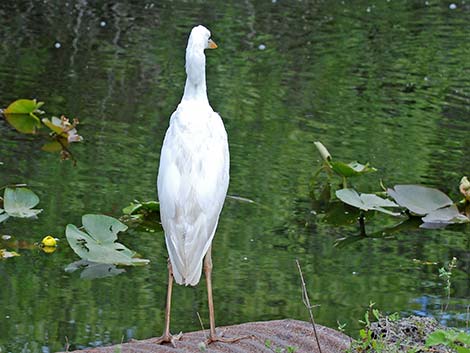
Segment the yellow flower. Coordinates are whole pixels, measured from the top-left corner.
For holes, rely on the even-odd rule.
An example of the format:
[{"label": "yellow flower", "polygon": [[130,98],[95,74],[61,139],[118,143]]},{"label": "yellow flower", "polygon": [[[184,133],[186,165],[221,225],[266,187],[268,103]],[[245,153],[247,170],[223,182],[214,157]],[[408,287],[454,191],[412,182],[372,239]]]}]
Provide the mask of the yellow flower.
[{"label": "yellow flower", "polygon": [[53,237],[49,235],[42,239],[41,243],[43,247],[56,247],[57,245],[56,239]]}]

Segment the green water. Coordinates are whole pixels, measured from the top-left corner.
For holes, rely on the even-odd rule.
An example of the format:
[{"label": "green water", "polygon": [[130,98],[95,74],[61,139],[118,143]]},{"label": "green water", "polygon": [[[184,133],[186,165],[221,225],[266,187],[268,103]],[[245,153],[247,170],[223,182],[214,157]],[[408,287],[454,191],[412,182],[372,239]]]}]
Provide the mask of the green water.
[{"label": "green water", "polygon": [[[43,212],[36,221],[12,219],[0,225],[0,234],[13,236],[0,246],[21,253],[20,257],[0,261],[0,352],[52,352],[65,349],[67,339],[73,349],[161,335],[163,323],[166,282],[166,251],[162,232],[133,226],[120,240],[152,261],[148,267],[128,268],[119,276],[92,280],[81,279],[79,273],[66,273],[63,268],[78,258],[66,244],[64,230],[67,223],[80,224],[83,213],[101,213],[119,217],[122,209],[134,199],[156,199],[155,184],[160,148],[169,117],[181,98],[184,82],[184,49],[191,26],[201,23],[209,27],[220,49],[207,53],[208,92],[211,104],[223,117],[229,136],[231,159],[231,183],[228,193],[256,200],[254,204],[228,199],[213,244],[215,306],[217,325],[284,318],[309,319],[302,300],[295,258],[300,260],[312,302],[321,305],[314,310],[317,322],[332,327],[347,322],[346,331],[355,336],[360,319],[371,300],[385,313],[432,315],[448,326],[464,327],[470,302],[470,232],[466,225],[442,230],[412,230],[399,232],[390,239],[364,239],[343,247],[333,247],[335,240],[359,234],[357,226],[338,227],[326,222],[310,197],[310,178],[320,162],[312,141],[321,140],[337,158],[369,162],[379,170],[354,185],[363,192],[378,190],[380,177],[389,186],[400,183],[420,183],[440,188],[457,201],[459,178],[470,173],[470,115],[470,4],[456,0],[456,10],[449,7],[450,2],[424,1],[317,2],[287,1],[111,2],[5,1],[0,3],[0,107],[4,107],[17,98],[37,98],[46,102],[45,111],[79,118],[83,143],[71,146],[77,165],[40,150],[43,140],[16,132],[6,121],[0,118],[0,185],[25,182],[40,196]],[[197,311],[209,326],[205,285],[204,280],[195,288],[175,287],[171,328],[175,332],[200,329]],[[450,305],[445,313],[441,312],[441,304],[446,301],[445,286],[437,271],[454,256],[459,260],[453,274]],[[58,250],[51,255],[27,247],[49,233],[61,239]],[[372,231],[397,221],[377,214],[370,226]]]}]

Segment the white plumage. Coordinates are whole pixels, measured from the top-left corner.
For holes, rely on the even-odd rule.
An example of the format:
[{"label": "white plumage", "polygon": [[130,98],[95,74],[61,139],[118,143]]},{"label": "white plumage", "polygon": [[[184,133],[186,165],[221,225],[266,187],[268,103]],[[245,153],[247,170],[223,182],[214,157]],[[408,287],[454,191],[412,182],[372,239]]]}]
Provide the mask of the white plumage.
[{"label": "white plumage", "polygon": [[191,31],[186,52],[186,68],[187,78],[183,97],[175,112],[171,116],[170,125],[166,133],[161,152],[158,176],[158,190],[161,219],[165,234],[166,243],[172,267],[173,275],[177,283],[194,286],[200,281],[203,259],[211,244],[226,195],[229,181],[229,154],[226,131],[219,115],[211,108],[207,96],[205,78],[205,49],[217,47],[210,39],[210,32],[204,26],[197,26]]}]

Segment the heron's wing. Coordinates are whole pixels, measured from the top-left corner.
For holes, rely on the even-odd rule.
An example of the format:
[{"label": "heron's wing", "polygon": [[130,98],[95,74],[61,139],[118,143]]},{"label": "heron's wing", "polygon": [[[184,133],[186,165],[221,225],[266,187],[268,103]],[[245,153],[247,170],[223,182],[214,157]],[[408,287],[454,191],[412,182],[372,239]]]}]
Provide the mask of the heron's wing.
[{"label": "heron's wing", "polygon": [[208,120],[208,124],[190,132],[180,126],[177,116],[172,118],[172,122],[165,138],[160,159],[160,164],[158,180],[158,187],[162,224],[164,228],[168,251],[173,267],[174,276],[177,283],[193,285],[198,284],[201,274],[202,260],[212,241],[226,194],[228,185],[229,173],[229,157],[226,133],[220,118],[217,114],[213,113],[213,117]]}]

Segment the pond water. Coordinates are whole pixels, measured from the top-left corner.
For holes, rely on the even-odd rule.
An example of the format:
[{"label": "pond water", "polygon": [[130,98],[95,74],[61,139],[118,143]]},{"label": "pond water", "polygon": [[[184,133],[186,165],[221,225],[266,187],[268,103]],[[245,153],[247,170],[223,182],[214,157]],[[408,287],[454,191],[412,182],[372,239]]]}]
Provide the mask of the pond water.
[{"label": "pond water", "polygon": [[[44,209],[37,220],[12,219],[0,224],[0,235],[12,235],[10,240],[0,242],[0,248],[17,251],[22,256],[0,261],[0,352],[52,352],[61,350],[103,345],[160,335],[163,328],[167,256],[162,229],[133,225],[119,240],[152,261],[148,266],[129,268],[117,276],[99,279],[82,279],[79,272],[67,273],[63,269],[78,258],[66,243],[64,232],[67,223],[80,225],[82,214],[100,213],[118,217],[131,201],[156,199],[155,182],[160,149],[169,118],[181,98],[184,84],[184,49],[191,26],[201,23],[209,27],[220,49],[207,53],[208,92],[211,104],[223,117],[229,136],[231,156],[231,182],[228,194],[249,198],[256,203],[227,199],[213,245],[215,307],[218,325],[285,318],[308,320],[295,261],[300,260],[318,323],[335,328],[345,322],[348,334],[357,335],[358,324],[371,300],[382,312],[433,316],[448,326],[465,327],[470,303],[470,233],[467,225],[437,230],[408,229],[380,238],[367,238],[334,247],[336,240],[358,235],[358,225],[337,226],[327,221],[311,194],[320,192],[324,178],[312,187],[310,178],[321,163],[313,142],[322,141],[334,156],[346,161],[370,162],[378,171],[355,182],[355,187],[365,193],[380,190],[379,179],[389,186],[401,183],[417,183],[439,188],[459,201],[458,186],[461,176],[470,174],[470,61],[470,3],[462,1],[397,1],[314,2],[306,1],[183,1],[23,1],[0,2],[0,106],[5,107],[17,98],[36,98],[46,102],[43,108],[50,115],[78,117],[84,142],[70,147],[77,162],[61,161],[58,154],[41,151],[42,138],[18,133],[4,119],[0,119],[0,184],[25,183],[41,197],[39,207]],[[198,311],[207,328],[209,324],[204,279],[196,288],[174,287],[172,332],[199,330]],[[451,279],[451,295],[447,311],[440,310],[447,299],[444,280],[437,271],[455,256],[458,260]],[[60,239],[58,250],[50,255],[30,245],[50,234]],[[376,215],[366,226],[371,233],[400,222],[385,215]]]}]

